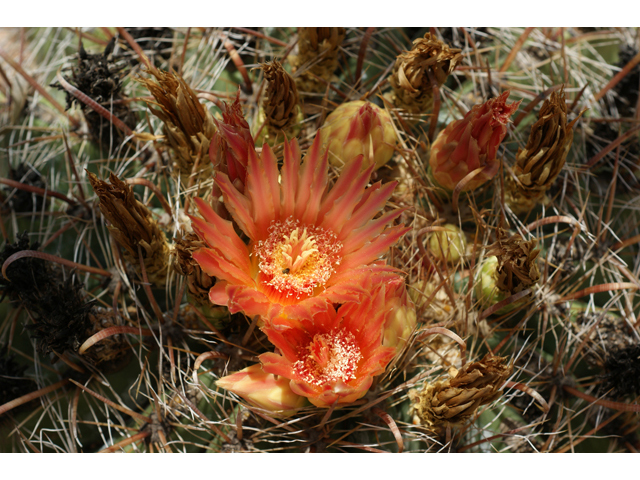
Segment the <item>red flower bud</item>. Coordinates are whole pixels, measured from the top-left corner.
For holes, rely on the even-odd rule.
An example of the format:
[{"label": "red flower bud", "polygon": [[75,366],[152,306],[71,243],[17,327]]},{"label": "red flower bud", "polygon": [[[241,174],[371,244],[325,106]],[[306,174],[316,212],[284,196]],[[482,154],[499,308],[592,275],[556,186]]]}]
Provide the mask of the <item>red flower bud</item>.
[{"label": "red flower bud", "polygon": [[507,105],[506,101],[510,92],[506,91],[498,97],[489,100],[483,104],[474,106],[462,119],[451,122],[438,136],[432,146],[429,162],[433,176],[437,183],[449,190],[453,190],[460,181],[473,171],[483,169],[464,186],[463,191],[473,190],[494,177],[498,170],[497,152],[500,144],[507,132],[507,124],[510,120],[511,115],[516,111],[521,102],[517,102]]}]

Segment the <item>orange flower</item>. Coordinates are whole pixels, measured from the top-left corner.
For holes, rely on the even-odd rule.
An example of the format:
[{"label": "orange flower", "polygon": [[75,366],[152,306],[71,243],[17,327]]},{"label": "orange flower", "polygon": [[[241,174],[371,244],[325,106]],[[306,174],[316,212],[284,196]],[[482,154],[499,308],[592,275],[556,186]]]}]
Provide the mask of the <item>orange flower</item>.
[{"label": "orange flower", "polygon": [[[350,300],[342,304],[336,309],[330,304],[323,309],[310,311],[308,315],[298,318],[282,315],[272,318],[262,329],[280,353],[264,353],[259,357],[264,371],[291,380],[290,385],[292,392],[308,398],[310,402],[319,407],[351,403],[365,395],[372,383],[373,377],[382,373],[396,352],[395,346],[383,346],[384,325],[393,315],[398,306],[386,295],[388,278],[384,274],[364,276],[359,294],[351,296]],[[393,285],[390,290],[395,293],[397,285]]]},{"label": "orange flower", "polygon": [[244,117],[238,94],[235,101],[231,104],[223,103],[222,115],[223,121],[214,120],[217,130],[211,140],[209,151],[210,160],[216,170],[227,174],[233,184],[242,189],[246,180],[248,156],[248,150],[255,148],[249,126]]},{"label": "orange flower", "polygon": [[285,143],[283,168],[278,172],[276,157],[266,144],[259,158],[253,148],[248,149],[247,177],[243,195],[232,183],[229,176],[218,172],[215,180],[223,195],[225,206],[238,226],[250,240],[247,246],[236,233],[231,223],[223,219],[204,201],[195,199],[202,218],[191,217],[194,230],[208,246],[193,252],[193,257],[207,274],[219,279],[208,295],[213,304],[226,305],[232,313],[242,311],[247,315],[276,315],[284,308],[309,301],[316,305],[337,300],[359,274],[373,272],[396,272],[377,259],[409,229],[402,226],[389,226],[403,211],[395,210],[374,218],[386,204],[397,182],[383,184],[379,182],[366,189],[374,165],[361,172],[363,157],[359,156],[347,165],[333,188],[328,190],[327,155],[321,155],[322,140],[319,132],[302,163],[300,150],[295,139]]},{"label": "orange flower", "polygon": [[498,148],[507,133],[507,124],[510,120],[511,115],[516,111],[521,102],[517,102],[507,105],[506,101],[510,92],[506,91],[498,97],[489,100],[483,104],[474,106],[462,119],[451,122],[438,136],[432,146],[429,162],[433,176],[439,185],[449,190],[453,190],[460,181],[472,172],[481,168],[483,169],[465,185],[463,191],[473,190],[495,176],[499,168],[497,157]]}]

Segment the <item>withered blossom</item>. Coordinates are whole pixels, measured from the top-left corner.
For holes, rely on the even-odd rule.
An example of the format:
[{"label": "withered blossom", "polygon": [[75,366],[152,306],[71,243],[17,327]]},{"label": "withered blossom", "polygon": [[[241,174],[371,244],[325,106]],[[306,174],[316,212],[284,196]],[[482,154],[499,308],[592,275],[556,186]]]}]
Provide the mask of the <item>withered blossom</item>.
[{"label": "withered blossom", "polygon": [[262,105],[265,117],[265,125],[270,136],[277,136],[282,131],[288,132],[297,122],[300,112],[298,91],[293,78],[285,70],[280,63],[275,60],[271,62],[263,64],[262,67],[267,85]]},{"label": "withered blossom", "polygon": [[163,285],[166,278],[169,252],[169,248],[165,236],[154,219],[149,209],[135,198],[132,187],[123,182],[114,173],[110,174],[110,184],[101,180],[95,175],[88,172],[90,182],[100,201],[100,210],[109,223],[109,229],[114,239],[124,250],[124,259],[140,272],[140,267],[138,253],[138,246],[142,247],[143,260],[149,282],[155,285]]},{"label": "withered blossom", "polygon": [[327,87],[326,82],[330,82],[338,64],[338,55],[339,49],[345,37],[346,30],[342,27],[307,27],[299,28],[297,50],[297,54],[291,55],[289,59],[293,72],[300,72],[295,78],[299,91],[316,93],[325,91]]},{"label": "withered blossom", "polygon": [[437,82],[438,86],[443,85],[448,76],[462,59],[461,50],[450,47],[427,32],[424,37],[414,40],[412,49],[397,56],[392,75],[389,80],[394,92],[394,103],[396,107],[401,108],[411,113],[423,113],[431,108],[433,101],[433,91],[431,77]]},{"label": "withered blossom", "polygon": [[507,238],[505,232],[500,230],[498,234],[498,241],[490,248],[488,254],[496,256],[498,263],[495,274],[496,286],[501,291],[512,295],[532,286],[537,283],[540,278],[540,272],[536,260],[540,252],[536,247],[537,243],[536,239],[528,240],[524,240],[518,232]]},{"label": "withered blossom", "polygon": [[523,213],[529,211],[544,199],[545,194],[560,173],[564,165],[573,140],[573,127],[579,116],[571,122],[567,124],[567,110],[564,91],[564,87],[558,92],[552,92],[550,98],[544,102],[538,115],[538,120],[533,124],[526,147],[519,149],[516,158],[516,163],[513,169],[514,178],[508,175],[506,183],[507,202],[514,213]]},{"label": "withered blossom", "polygon": [[421,391],[415,390],[409,390],[409,397],[412,402],[409,414],[413,416],[413,423],[424,425],[435,430],[439,430],[443,427],[455,426],[465,422],[474,416],[479,406],[491,403],[499,398],[503,394],[501,389],[513,371],[513,364],[507,364],[507,357],[498,357],[487,354],[483,359],[465,364],[459,371],[452,366],[449,371],[449,379],[433,383],[426,383]]},{"label": "withered blossom", "polygon": [[[211,140],[216,130],[213,116],[199,101],[196,94],[186,82],[183,77],[174,72],[167,72],[153,67],[149,72],[154,76],[156,80],[140,78],[140,82],[144,84],[154,97],[156,102],[148,102],[150,110],[163,122],[163,130],[168,142],[175,154],[174,168],[181,178],[186,185],[194,167],[197,162],[196,173],[198,179],[205,180],[210,178],[212,170],[208,155]],[[152,105],[159,107],[154,109]]]}]

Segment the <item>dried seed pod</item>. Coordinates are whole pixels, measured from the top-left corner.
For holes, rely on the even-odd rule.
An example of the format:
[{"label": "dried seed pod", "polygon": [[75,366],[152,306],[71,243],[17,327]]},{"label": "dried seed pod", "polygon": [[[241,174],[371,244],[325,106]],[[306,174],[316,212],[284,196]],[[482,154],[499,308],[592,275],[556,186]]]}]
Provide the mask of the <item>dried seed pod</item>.
[{"label": "dried seed pod", "polygon": [[396,107],[401,108],[411,113],[423,113],[432,107],[433,100],[433,90],[430,75],[434,78],[439,86],[443,85],[448,76],[462,59],[461,50],[451,48],[446,44],[434,37],[430,33],[426,33],[424,38],[414,40],[412,49],[401,54],[397,57],[392,74],[389,81],[394,91],[394,103]]},{"label": "dried seed pod", "polygon": [[297,121],[300,112],[298,91],[293,78],[285,70],[278,61],[273,61],[262,65],[264,73],[264,77],[267,82],[266,93],[262,105],[264,110],[266,127],[271,135],[276,136],[282,130],[286,131],[290,130]]},{"label": "dried seed pod", "polygon": [[[213,116],[199,101],[196,94],[179,74],[154,68],[148,71],[155,77],[156,81],[149,79],[140,79],[154,97],[157,102],[148,102],[151,110],[164,124],[163,131],[175,155],[174,169],[181,177],[183,183],[187,184],[194,167],[197,163],[195,174],[201,181],[210,178],[212,169],[208,156],[210,141],[216,131]],[[150,105],[156,105],[161,108],[154,108]]]},{"label": "dried seed pod", "polygon": [[165,236],[152,216],[150,210],[135,198],[132,187],[128,185],[113,174],[110,175],[111,184],[101,180],[95,175],[88,172],[90,182],[100,201],[100,210],[109,223],[109,229],[116,242],[125,249],[124,259],[133,265],[136,270],[140,270],[137,247],[141,245],[144,264],[149,281],[155,285],[163,285],[166,277],[169,249]]},{"label": "dried seed pod", "polygon": [[[338,55],[339,49],[345,37],[345,28],[339,27],[316,27],[308,28],[299,28],[299,36],[296,55],[289,56],[289,60],[294,73],[299,72],[296,81],[299,90],[303,92],[312,92],[316,93],[325,91],[327,87],[326,82],[330,82],[338,63]],[[326,81],[318,80],[316,76]]]},{"label": "dried seed pod", "polygon": [[507,365],[507,357],[497,357],[487,354],[482,360],[465,364],[459,371],[452,366],[449,371],[450,378],[444,381],[439,381],[434,384],[426,383],[421,391],[411,389],[409,396],[412,402],[409,414],[413,416],[413,424],[421,424],[436,430],[444,427],[458,425],[470,419],[476,412],[479,406],[491,403],[501,396],[501,388],[513,372],[513,364]]},{"label": "dried seed pod", "polygon": [[544,102],[538,115],[538,120],[533,124],[526,147],[519,149],[516,158],[516,164],[513,169],[514,178],[509,176],[506,181],[507,201],[514,213],[523,213],[530,210],[543,200],[546,192],[560,173],[564,165],[573,140],[573,127],[578,118],[574,119],[571,123],[567,123],[567,112],[564,87],[558,92],[552,92],[550,98]]}]

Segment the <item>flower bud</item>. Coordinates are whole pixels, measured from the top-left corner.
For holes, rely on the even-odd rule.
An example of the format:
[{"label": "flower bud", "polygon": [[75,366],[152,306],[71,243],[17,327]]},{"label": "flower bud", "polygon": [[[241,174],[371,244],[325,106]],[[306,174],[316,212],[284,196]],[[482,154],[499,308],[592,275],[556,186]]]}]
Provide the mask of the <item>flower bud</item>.
[{"label": "flower bud", "polygon": [[255,364],[240,371],[222,378],[215,382],[217,386],[233,392],[253,404],[282,416],[287,416],[293,414],[295,410],[303,407],[306,403],[306,398],[296,394],[290,388],[290,380],[282,376],[278,377],[264,372],[259,364]]},{"label": "flower bud", "polygon": [[432,146],[429,162],[432,174],[436,182],[445,189],[452,191],[460,181],[473,171],[482,168],[481,172],[467,182],[462,191],[468,191],[473,190],[494,177],[500,167],[497,158],[498,147],[507,133],[507,124],[510,120],[511,115],[516,111],[521,101],[507,105],[506,101],[509,95],[509,90],[498,97],[489,100],[483,104],[474,106],[462,119],[451,122],[445,129],[440,132]]},{"label": "flower bud", "polygon": [[[328,136],[329,160],[332,165],[342,167],[359,155],[364,155],[363,169],[374,163],[378,169],[389,161],[394,153],[397,136],[390,116],[387,111],[367,101],[352,101],[341,105],[327,117],[322,128]],[[373,146],[373,152],[369,151]]]},{"label": "flower bud", "polygon": [[506,181],[507,201],[514,213],[523,213],[530,210],[543,200],[545,193],[555,180],[563,168],[566,158],[571,146],[573,137],[573,127],[579,116],[570,123],[567,123],[567,111],[563,86],[560,92],[552,92],[550,98],[545,101],[540,110],[537,121],[533,124],[526,147],[517,151],[516,162],[513,171],[515,179],[509,176]]},{"label": "flower bud", "polygon": [[422,113],[431,108],[433,101],[433,90],[430,75],[437,82],[438,86],[443,85],[449,75],[462,58],[461,49],[453,49],[427,32],[423,38],[414,40],[412,49],[399,55],[394,66],[393,73],[389,81],[394,90],[394,104],[398,107],[412,113]]},{"label": "flower bud", "polygon": [[211,140],[209,156],[215,170],[227,174],[232,183],[243,191],[247,173],[248,155],[248,148],[255,149],[254,141],[249,126],[244,117],[238,93],[235,100],[232,104],[223,103],[222,113],[223,121],[221,122],[214,119],[217,129]]},{"label": "flower bud", "polygon": [[449,374],[450,378],[445,381],[439,381],[434,384],[426,383],[421,391],[415,390],[409,391],[409,397],[412,402],[409,414],[413,416],[413,424],[422,424],[437,430],[443,427],[458,425],[467,421],[475,414],[479,406],[491,403],[502,395],[501,389],[513,371],[513,364],[506,365],[506,357],[495,357],[488,354],[480,361],[466,363],[460,370],[450,367]]},{"label": "flower bud", "polygon": [[437,231],[430,234],[428,240],[427,244],[430,251],[435,257],[452,264],[458,262],[461,258],[464,259],[466,248],[466,238],[464,233],[460,228],[453,224],[444,224],[444,231]]},{"label": "flower bud", "polygon": [[399,278],[389,282],[386,287],[385,296],[385,304],[384,308],[387,312],[387,318],[384,327],[383,341],[382,346],[396,348],[396,352],[400,353],[416,328],[417,319],[415,306],[407,291],[404,279]]}]

